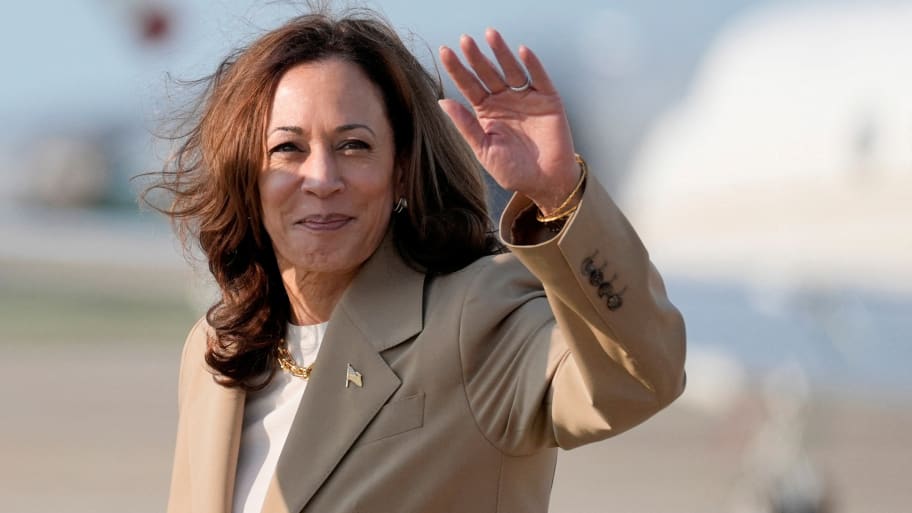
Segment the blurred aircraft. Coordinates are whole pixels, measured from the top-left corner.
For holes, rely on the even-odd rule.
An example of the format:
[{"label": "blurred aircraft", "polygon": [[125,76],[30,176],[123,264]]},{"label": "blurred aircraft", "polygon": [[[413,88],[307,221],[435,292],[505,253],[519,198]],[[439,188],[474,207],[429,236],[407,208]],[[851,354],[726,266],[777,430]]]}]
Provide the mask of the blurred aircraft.
[{"label": "blurred aircraft", "polygon": [[694,278],[745,281],[756,287],[836,289],[912,295],[912,67],[905,56],[912,47],[912,4],[891,2],[877,4],[775,8],[730,25],[706,55],[687,98],[658,122],[641,147],[624,200],[651,248],[664,255],[663,268]]},{"label": "blurred aircraft", "polygon": [[[687,400],[706,411],[736,403],[739,370],[748,365],[755,372],[772,372],[783,365],[798,364],[816,386],[874,397],[898,397],[912,393],[912,383],[902,362],[911,355],[908,333],[912,332],[912,130],[912,70],[904,56],[912,46],[912,3],[883,2],[871,4],[808,4],[765,9],[729,25],[706,54],[683,101],[656,122],[633,158],[632,172],[620,199],[660,267],[670,278],[672,291],[679,290],[694,349],[690,357],[694,370]],[[719,385],[725,381],[733,386],[719,397]]]},{"label": "blurred aircraft", "polygon": [[796,378],[764,396],[769,418],[759,426],[745,464],[748,478],[738,511],[825,511],[829,507],[827,485],[806,452],[805,404],[810,393],[821,388],[848,395],[859,394],[881,399],[908,394],[912,388],[904,362],[912,355],[909,334],[912,330],[912,145],[912,69],[906,56],[912,47],[912,3],[880,2],[861,4],[806,4],[771,7],[730,24],[708,51],[683,102],[658,120],[639,148],[621,200],[660,268],[689,293],[682,302],[693,348],[692,386],[683,401],[711,412],[735,404],[747,386],[737,370],[747,366],[775,377],[786,367]]},{"label": "blurred aircraft", "polygon": [[[639,149],[630,180],[621,200],[660,266],[671,275],[692,281],[740,284],[768,299],[780,297],[778,309],[801,307],[820,318],[865,298],[903,302],[912,296],[912,137],[912,70],[904,56],[912,47],[912,4],[889,2],[881,4],[785,7],[770,9],[730,26],[705,57],[687,99],[661,119]],[[889,322],[873,324],[884,330],[872,338],[900,341]],[[837,338],[858,336],[839,328]],[[855,348],[861,339],[841,346]],[[843,315],[833,321],[850,322]]]}]

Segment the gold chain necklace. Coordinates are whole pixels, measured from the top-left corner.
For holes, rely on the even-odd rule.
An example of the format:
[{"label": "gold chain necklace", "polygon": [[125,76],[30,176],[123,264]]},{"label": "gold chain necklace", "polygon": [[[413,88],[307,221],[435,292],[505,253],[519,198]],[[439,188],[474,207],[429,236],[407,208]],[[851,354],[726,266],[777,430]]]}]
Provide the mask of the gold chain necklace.
[{"label": "gold chain necklace", "polygon": [[313,368],[313,364],[303,367],[299,366],[294,360],[287,348],[285,339],[282,339],[277,349],[277,360],[280,367],[285,371],[296,377],[308,380]]}]

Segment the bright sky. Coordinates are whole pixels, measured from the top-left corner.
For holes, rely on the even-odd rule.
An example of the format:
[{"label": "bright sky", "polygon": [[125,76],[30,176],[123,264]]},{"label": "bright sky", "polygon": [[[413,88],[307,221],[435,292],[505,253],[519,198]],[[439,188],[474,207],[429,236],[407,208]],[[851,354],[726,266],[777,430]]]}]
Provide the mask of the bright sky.
[{"label": "bright sky", "polygon": [[[261,27],[271,27],[295,9],[273,3],[233,0],[170,2],[178,5],[178,21],[173,42],[160,48],[142,47],[131,30],[129,8],[142,0],[93,0],[87,1],[45,0],[40,2],[22,1],[4,5],[0,17],[0,52],[4,70],[0,90],[0,118],[20,126],[71,117],[79,118],[89,110],[100,116],[151,108],[144,101],[161,91],[166,70],[185,77],[194,77],[209,72],[226,52]],[[470,0],[457,9],[448,9],[445,16],[427,2],[383,1],[383,8],[398,26],[412,28],[435,47],[443,41],[429,38],[447,26],[458,26],[467,31],[482,31],[486,25],[509,19],[503,15],[511,5],[518,6],[524,2],[512,1],[499,3],[500,15],[478,16],[486,2]],[[523,18],[532,23],[546,14],[557,15],[556,8],[524,10]],[[0,138],[11,129],[8,122],[0,130]],[[459,31],[452,31],[451,43],[457,40]]]}]

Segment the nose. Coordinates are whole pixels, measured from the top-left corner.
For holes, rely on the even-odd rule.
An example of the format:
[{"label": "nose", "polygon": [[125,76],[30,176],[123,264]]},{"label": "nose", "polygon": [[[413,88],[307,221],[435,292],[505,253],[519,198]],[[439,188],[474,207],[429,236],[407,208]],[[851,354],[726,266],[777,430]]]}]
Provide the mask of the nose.
[{"label": "nose", "polygon": [[309,156],[301,165],[302,180],[300,186],[301,190],[321,198],[326,198],[344,189],[345,185],[340,167],[332,152],[314,148]]}]

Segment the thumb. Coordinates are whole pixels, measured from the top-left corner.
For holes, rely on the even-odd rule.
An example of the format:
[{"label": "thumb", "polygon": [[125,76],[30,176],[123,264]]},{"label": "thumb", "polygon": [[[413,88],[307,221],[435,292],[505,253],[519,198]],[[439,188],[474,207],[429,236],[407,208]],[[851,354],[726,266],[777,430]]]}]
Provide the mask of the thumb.
[{"label": "thumb", "polygon": [[477,119],[467,108],[457,101],[450,99],[442,99],[437,101],[442,109],[449,117],[459,132],[480,159],[482,152],[482,146],[485,134],[483,129]]}]

